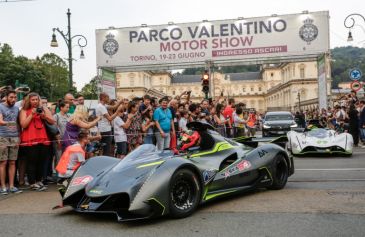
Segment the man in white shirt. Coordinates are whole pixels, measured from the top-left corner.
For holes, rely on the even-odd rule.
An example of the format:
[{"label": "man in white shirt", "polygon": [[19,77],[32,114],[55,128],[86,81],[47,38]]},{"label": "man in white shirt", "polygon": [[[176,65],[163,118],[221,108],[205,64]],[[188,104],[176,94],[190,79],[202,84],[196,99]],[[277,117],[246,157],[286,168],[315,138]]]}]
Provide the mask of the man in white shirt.
[{"label": "man in white shirt", "polygon": [[103,148],[103,155],[112,156],[113,156],[112,151],[111,153],[112,135],[112,130],[111,123],[117,115],[119,111],[123,110],[123,105],[118,104],[118,106],[117,110],[114,114],[110,115],[108,112],[107,107],[108,102],[109,104],[109,97],[110,96],[105,93],[101,93],[99,98],[100,102],[97,106],[96,109],[96,116],[100,116],[102,119],[98,122],[98,126],[100,133],[102,137],[101,142],[106,144]]},{"label": "man in white shirt", "polygon": [[[120,112],[117,117],[113,120],[114,133],[114,137],[117,148],[116,153],[116,157],[121,159],[125,157],[126,156],[128,151],[127,136],[124,129],[126,126],[126,125],[120,116],[123,114]],[[129,119],[126,123],[130,123]]]}]

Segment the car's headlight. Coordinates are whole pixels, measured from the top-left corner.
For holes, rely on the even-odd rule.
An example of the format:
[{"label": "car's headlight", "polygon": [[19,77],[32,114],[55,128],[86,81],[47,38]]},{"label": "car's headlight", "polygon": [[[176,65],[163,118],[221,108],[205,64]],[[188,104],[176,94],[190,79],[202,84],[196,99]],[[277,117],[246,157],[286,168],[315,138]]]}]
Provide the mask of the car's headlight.
[{"label": "car's headlight", "polygon": [[293,124],[289,127],[294,128],[298,127],[299,126],[295,123],[296,124]]},{"label": "car's headlight", "polygon": [[268,129],[272,127],[269,126],[264,124],[263,127],[263,128]]}]

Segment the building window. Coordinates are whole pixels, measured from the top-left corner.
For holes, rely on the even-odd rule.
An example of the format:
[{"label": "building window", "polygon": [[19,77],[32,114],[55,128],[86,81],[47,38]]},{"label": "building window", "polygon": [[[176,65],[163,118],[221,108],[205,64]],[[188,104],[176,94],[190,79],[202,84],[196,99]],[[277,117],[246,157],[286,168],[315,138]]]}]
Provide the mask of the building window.
[{"label": "building window", "polygon": [[305,72],[304,68],[300,68],[300,78],[305,78]]},{"label": "building window", "polygon": [[134,78],[131,78],[130,81],[130,86],[133,87],[134,85]]},{"label": "building window", "polygon": [[254,90],[253,86],[252,88],[251,86],[250,91],[253,92]]},{"label": "building window", "polygon": [[175,91],[173,91],[172,94],[175,95]]},{"label": "building window", "polygon": [[262,91],[262,88],[260,87],[257,89],[260,91]]},{"label": "building window", "polygon": [[242,92],[246,92],[245,88],[243,86],[242,91]]},{"label": "building window", "polygon": [[274,75],[273,71],[272,73],[271,71],[271,77],[275,76]]}]

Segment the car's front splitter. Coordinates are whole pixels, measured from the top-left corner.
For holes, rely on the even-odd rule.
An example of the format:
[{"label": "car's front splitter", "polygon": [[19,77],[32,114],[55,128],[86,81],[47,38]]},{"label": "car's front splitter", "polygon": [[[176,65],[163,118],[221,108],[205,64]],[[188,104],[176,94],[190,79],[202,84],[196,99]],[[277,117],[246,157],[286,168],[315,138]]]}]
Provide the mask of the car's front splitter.
[{"label": "car's front splitter", "polygon": [[293,153],[293,156],[299,157],[310,156],[326,157],[331,156],[351,156],[352,154],[352,152],[334,151],[318,152],[312,151],[307,152]]}]

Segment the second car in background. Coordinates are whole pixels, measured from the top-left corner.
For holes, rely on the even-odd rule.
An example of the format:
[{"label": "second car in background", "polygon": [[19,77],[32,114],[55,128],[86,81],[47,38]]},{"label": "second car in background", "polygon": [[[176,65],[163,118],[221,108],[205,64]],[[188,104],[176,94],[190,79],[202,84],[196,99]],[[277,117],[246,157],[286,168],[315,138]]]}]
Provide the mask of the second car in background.
[{"label": "second car in background", "polygon": [[279,136],[284,135],[288,132],[292,130],[293,128],[297,128],[297,125],[292,114],[290,112],[284,111],[278,111],[274,112],[267,112],[264,118],[263,126],[262,131],[262,137]]}]

